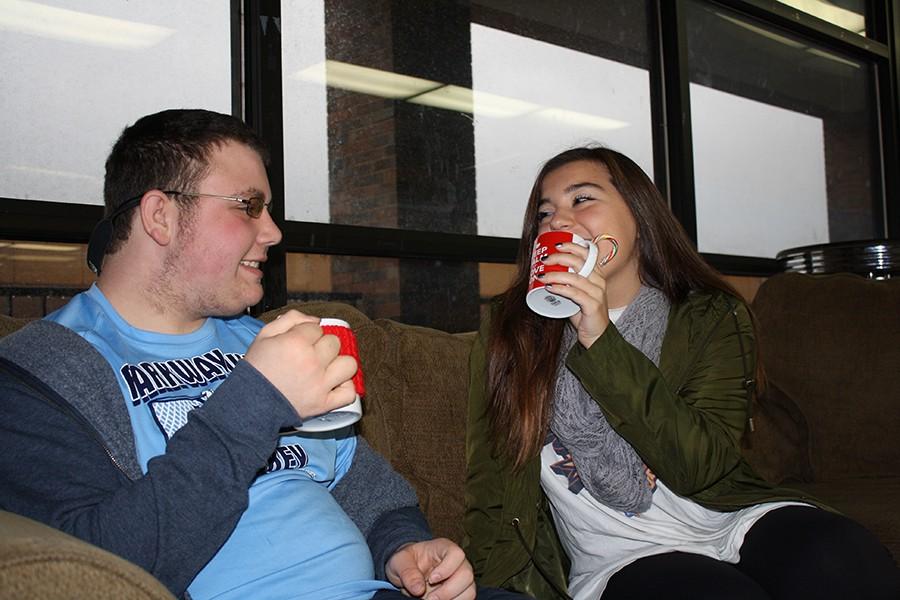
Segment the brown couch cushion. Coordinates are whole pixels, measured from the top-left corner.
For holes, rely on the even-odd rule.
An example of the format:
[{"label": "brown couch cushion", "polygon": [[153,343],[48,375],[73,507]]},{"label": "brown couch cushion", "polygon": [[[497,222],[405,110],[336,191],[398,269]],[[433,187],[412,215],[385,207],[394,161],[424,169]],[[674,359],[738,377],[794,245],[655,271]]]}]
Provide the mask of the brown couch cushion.
[{"label": "brown couch cushion", "polygon": [[363,401],[364,413],[359,432],[416,488],[422,509],[436,535],[460,541],[463,535],[465,464],[465,437],[468,373],[468,356],[475,333],[452,334],[429,328],[407,325],[386,319],[371,320],[351,306],[327,301],[290,306],[262,315],[265,321],[290,308],[297,308],[308,314],[345,319],[355,331],[358,341],[367,394]]},{"label": "brown couch cushion", "polygon": [[5,315],[0,315],[0,338],[17,330],[22,327],[30,321],[30,319],[26,319],[16,318]]},{"label": "brown couch cushion", "polygon": [[753,305],[760,326],[759,347],[770,381],[796,402],[808,422],[811,464],[816,481],[882,476],[900,476],[900,444],[896,442],[900,420],[900,280],[875,281],[848,274],[817,276],[789,273],[773,276],[761,286]]},{"label": "brown couch cushion", "polygon": [[8,512],[0,512],[0,536],[4,540],[0,547],[0,595],[4,598],[32,598],[46,600],[66,600],[80,598],[119,600],[175,600],[160,582],[138,567],[114,555],[40,523]]}]

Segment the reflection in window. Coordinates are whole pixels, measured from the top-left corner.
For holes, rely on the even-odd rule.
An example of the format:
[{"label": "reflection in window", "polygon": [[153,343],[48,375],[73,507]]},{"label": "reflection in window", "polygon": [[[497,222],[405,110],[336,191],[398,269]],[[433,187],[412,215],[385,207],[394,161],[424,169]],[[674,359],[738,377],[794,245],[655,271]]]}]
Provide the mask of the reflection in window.
[{"label": "reflection in window", "polygon": [[406,323],[437,328],[452,332],[475,331],[491,297],[503,292],[511,282],[515,269],[514,265],[504,264],[380,258],[353,256],[332,256],[291,253],[287,255],[287,276],[288,302],[335,301],[352,305],[371,318],[389,318]]},{"label": "reflection in window", "polygon": [[688,42],[699,250],[704,252],[773,258],[780,249],[811,244],[882,236],[873,187],[878,181],[878,168],[872,73],[866,64],[769,27],[693,1],[688,6]]},{"label": "reflection in window", "polygon": [[5,137],[0,149],[0,196],[89,204],[102,204],[103,167],[108,151],[124,127],[144,115],[170,107],[199,107],[231,113],[230,3],[211,0],[188,2],[161,0],[154,2],[98,2],[87,0],[4,1],[0,14],[0,55],[4,57],[3,92],[0,96],[0,129]]},{"label": "reflection in window", "polygon": [[858,34],[866,36],[865,20],[865,0],[777,0],[780,2],[828,22]]},{"label": "reflection in window", "polygon": [[0,240],[0,314],[24,318],[36,318],[41,317],[61,306],[77,293],[88,288],[94,282],[94,275],[88,268],[85,260],[86,246],[81,244],[70,244]]},{"label": "reflection in window", "polygon": [[[602,143],[628,154],[652,176],[652,146],[648,70],[479,25],[472,25],[473,77],[476,90],[474,106],[476,191],[478,202],[478,234],[517,238],[521,230],[521,220],[534,177],[543,162],[564,149],[579,145]],[[505,104],[496,103],[496,98],[509,99]],[[490,94],[487,99],[481,101],[480,93]]]}]

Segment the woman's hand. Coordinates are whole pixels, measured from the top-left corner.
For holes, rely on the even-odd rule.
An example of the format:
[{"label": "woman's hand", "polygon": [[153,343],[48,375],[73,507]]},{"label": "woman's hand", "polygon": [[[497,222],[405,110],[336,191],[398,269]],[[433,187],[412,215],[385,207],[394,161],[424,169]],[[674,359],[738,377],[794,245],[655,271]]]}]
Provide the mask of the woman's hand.
[{"label": "woman's hand", "polygon": [[609,324],[606,281],[600,271],[601,267],[599,262],[586,278],[577,274],[587,259],[588,249],[576,243],[561,243],[559,247],[560,252],[553,253],[544,260],[545,265],[565,265],[576,272],[547,272],[541,279],[553,293],[571,300],[581,307],[580,312],[569,318],[576,329],[578,340],[585,348],[589,348],[605,331]]}]

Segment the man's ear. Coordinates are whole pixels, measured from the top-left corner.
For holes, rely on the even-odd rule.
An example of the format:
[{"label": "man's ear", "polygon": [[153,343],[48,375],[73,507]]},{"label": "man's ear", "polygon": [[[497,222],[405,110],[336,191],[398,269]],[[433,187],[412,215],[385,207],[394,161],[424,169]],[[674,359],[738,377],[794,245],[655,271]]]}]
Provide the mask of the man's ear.
[{"label": "man's ear", "polygon": [[170,243],[174,234],[178,215],[178,209],[173,199],[160,190],[155,189],[146,192],[142,197],[139,207],[140,223],[145,233],[160,246],[165,246]]}]

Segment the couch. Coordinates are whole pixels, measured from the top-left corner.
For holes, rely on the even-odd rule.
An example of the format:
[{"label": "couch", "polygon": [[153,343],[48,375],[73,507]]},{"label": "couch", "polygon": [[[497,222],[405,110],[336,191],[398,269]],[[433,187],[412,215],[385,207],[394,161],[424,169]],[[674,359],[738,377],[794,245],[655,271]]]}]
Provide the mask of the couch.
[{"label": "couch", "polygon": [[[768,386],[755,405],[754,430],[745,437],[746,457],[766,478],[808,490],[873,530],[897,559],[900,555],[900,449],[896,441],[900,423],[900,281],[872,281],[849,275],[818,277],[782,273],[765,281],[752,304],[758,321],[760,348],[767,366]],[[465,474],[464,442],[468,368],[467,359],[474,333],[453,334],[385,319],[372,320],[347,304],[318,302],[295,306],[311,314],[346,319],[357,333],[367,389],[361,432],[415,486],[423,509],[436,535],[462,540],[463,489]],[[122,561],[73,538],[17,516],[0,512],[0,598],[77,598],[76,590],[91,590],[91,598],[163,598],[148,575]],[[107,560],[109,585],[134,582],[134,590],[102,593],[97,572]],[[0,336],[24,323],[0,317]],[[58,581],[57,595],[37,585]],[[264,314],[266,321],[286,309]],[[13,590],[42,590],[8,595]]]},{"label": "couch", "polygon": [[891,552],[896,562],[900,561],[900,357],[900,279],[876,281],[849,274],[815,276],[787,273],[770,278],[760,288],[752,305],[759,327],[758,344],[769,382],[753,408],[755,431],[746,437],[744,453],[756,470],[770,481],[805,490],[872,530]]}]

